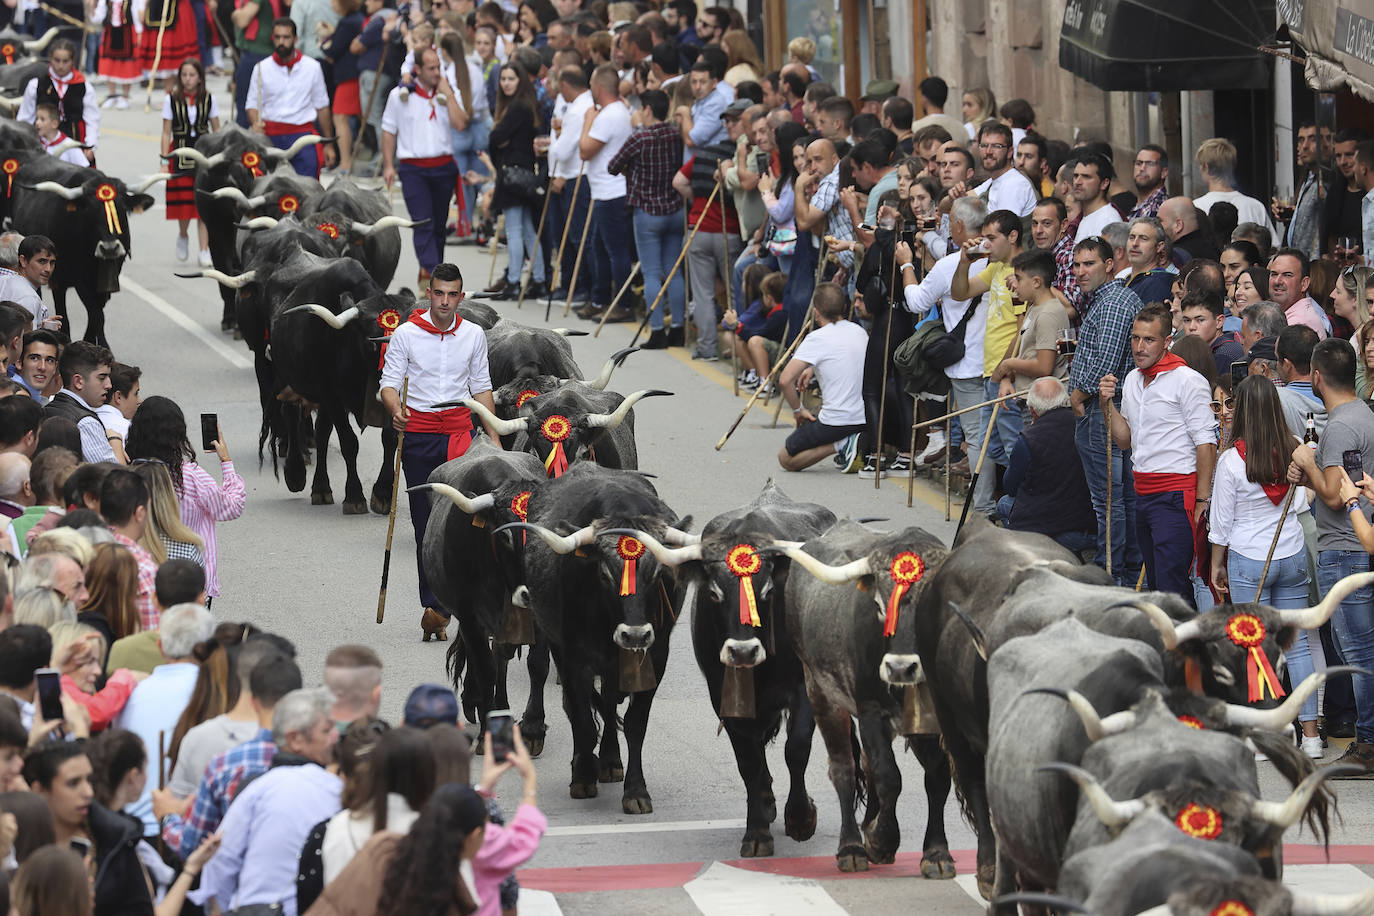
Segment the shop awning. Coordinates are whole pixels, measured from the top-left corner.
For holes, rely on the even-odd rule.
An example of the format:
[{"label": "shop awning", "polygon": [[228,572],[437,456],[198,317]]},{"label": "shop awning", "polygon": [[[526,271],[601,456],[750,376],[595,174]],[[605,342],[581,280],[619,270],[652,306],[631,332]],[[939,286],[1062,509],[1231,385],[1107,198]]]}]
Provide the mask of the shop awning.
[{"label": "shop awning", "polygon": [[[1374,102],[1374,11],[1368,3],[1340,2],[1336,0],[1278,0],[1279,12],[1292,38],[1307,53],[1306,78],[1312,87],[1322,91],[1334,91],[1348,85],[1353,92]],[[1361,12],[1352,10],[1351,5],[1359,5]]]},{"label": "shop awning", "polygon": [[1106,91],[1172,91],[1226,88],[1257,89],[1269,86],[1268,65],[1257,47],[1272,40],[1276,22],[1273,0],[1240,3],[1215,0],[1067,0],[1061,29],[1059,65]]}]

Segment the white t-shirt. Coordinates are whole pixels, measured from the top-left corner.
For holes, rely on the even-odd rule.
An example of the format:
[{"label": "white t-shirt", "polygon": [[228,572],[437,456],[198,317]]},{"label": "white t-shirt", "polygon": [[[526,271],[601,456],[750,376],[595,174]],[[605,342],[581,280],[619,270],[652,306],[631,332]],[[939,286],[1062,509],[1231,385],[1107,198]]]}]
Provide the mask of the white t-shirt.
[{"label": "white t-shirt", "polygon": [[1035,188],[1022,172],[1013,167],[998,177],[984,182],[976,188],[975,193],[986,198],[989,212],[1001,209],[1010,210],[1021,217],[1027,216],[1034,208],[1038,198]]},{"label": "white t-shirt", "polygon": [[1212,206],[1218,202],[1228,202],[1236,207],[1239,222],[1253,222],[1265,226],[1269,231],[1272,238],[1278,238],[1268,210],[1262,202],[1242,194],[1238,191],[1221,192],[1213,191],[1194,199],[1194,206],[1208,214]]},{"label": "white t-shirt", "polygon": [[794,357],[815,367],[815,374],[821,387],[823,403],[817,419],[828,426],[846,426],[866,423],[861,388],[868,334],[859,326],[845,319],[811,331],[798,347]]},{"label": "white t-shirt", "polygon": [[97,415],[107,430],[111,430],[126,438],[131,421],[125,418],[117,408],[105,403],[96,409]]},{"label": "white t-shirt", "polygon": [[1083,217],[1075,236],[1075,245],[1090,237],[1101,235],[1104,228],[1113,223],[1122,221],[1120,214],[1112,204],[1106,203],[1096,211]]},{"label": "white t-shirt", "polygon": [[609,164],[633,132],[630,110],[623,102],[618,101],[604,107],[599,113],[588,111],[586,116],[596,118],[587,136],[604,143],[600,151],[587,162],[585,172],[594,201],[607,201],[627,196],[626,180],[623,175],[611,175],[608,170]]}]

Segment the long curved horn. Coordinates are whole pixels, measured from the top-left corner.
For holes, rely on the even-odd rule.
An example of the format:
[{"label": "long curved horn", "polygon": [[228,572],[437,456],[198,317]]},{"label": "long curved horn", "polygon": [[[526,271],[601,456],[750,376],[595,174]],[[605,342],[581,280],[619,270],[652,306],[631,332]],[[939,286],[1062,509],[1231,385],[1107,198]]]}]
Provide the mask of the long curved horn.
[{"label": "long curved horn", "polygon": [[55,27],[50,29],[37,39],[23,42],[24,49],[28,52],[32,53],[44,50],[53,39],[58,35],[60,30]]},{"label": "long curved horn", "polygon": [[591,543],[594,538],[594,530],[592,526],[586,526],[568,535],[559,535],[548,529],[533,523],[523,522],[513,522],[499,527],[492,531],[493,535],[508,529],[523,528],[534,532],[558,554],[565,555]]},{"label": "long curved horn", "polygon": [[69,201],[77,200],[83,197],[84,193],[81,188],[69,188],[55,181],[41,181],[29,187],[34,190],[54,193]]},{"label": "long curved horn", "polygon": [[842,585],[871,574],[871,565],[868,558],[864,557],[839,566],[829,565],[806,552],[799,547],[789,546],[782,548],[780,552],[795,562],[817,579],[832,585]]},{"label": "long curved horn", "polygon": [[428,219],[418,221],[414,221],[398,216],[388,215],[382,217],[373,223],[357,221],[352,221],[351,230],[355,233],[367,236],[383,230],[395,227],[404,228],[412,228],[428,221]]},{"label": "long curved horn", "polygon": [[239,289],[256,279],[256,270],[249,270],[236,276],[231,276],[213,268],[207,268],[197,272],[175,274],[180,278],[207,278],[214,279],[223,286],[233,289]]},{"label": "long curved horn", "polygon": [[225,160],[226,154],[221,152],[208,157],[193,147],[177,147],[161,158],[163,159],[182,158],[189,158],[193,160],[199,165],[206,168],[211,168],[220,164]]},{"label": "long curved horn", "polygon": [[1052,762],[1040,765],[1036,768],[1037,772],[1058,772],[1072,779],[1089,802],[1098,818],[1108,829],[1117,829],[1123,827],[1146,808],[1145,802],[1139,799],[1120,801],[1113,800],[1093,775],[1079,767],[1061,762]]},{"label": "long curved horn", "polygon": [[138,185],[134,193],[143,193],[156,184],[170,180],[173,176],[169,173],[157,173],[145,179],[142,183]]},{"label": "long curved horn", "polygon": [[238,228],[251,231],[274,228],[280,222],[276,218],[265,216],[259,216],[235,225]]},{"label": "long curved horn", "polygon": [[1103,738],[1130,730],[1136,723],[1136,714],[1130,710],[1121,711],[1102,719],[1090,701],[1078,691],[1053,687],[1028,688],[1023,694],[1038,693],[1056,696],[1066,701],[1082,722],[1089,740],[1095,742]]},{"label": "long curved horn", "polygon": [[1129,599],[1113,603],[1108,606],[1108,610],[1118,607],[1132,607],[1146,614],[1150,621],[1160,633],[1165,649],[1173,651],[1182,640],[1178,636],[1178,630],[1171,619],[1164,610],[1154,603],[1143,599]]},{"label": "long curved horn", "polygon": [[596,379],[583,383],[589,387],[598,390],[604,390],[610,379],[614,370],[631,354],[639,350],[639,347],[629,347],[615,352],[604,362]]},{"label": "long curved horn", "polygon": [[316,134],[311,134],[298,139],[290,145],[286,150],[270,149],[266,152],[267,157],[279,161],[289,160],[293,158],[308,146],[322,142],[325,138]]},{"label": "long curved horn", "polygon": [[1303,629],[1315,629],[1328,621],[1334,611],[1347,596],[1359,589],[1374,582],[1374,572],[1365,572],[1347,576],[1336,583],[1318,605],[1304,609],[1278,610],[1280,618],[1285,624]]},{"label": "long curved horn", "polygon": [[[50,155],[59,156],[68,150],[75,149],[91,149],[89,145],[83,144],[79,141],[68,137],[50,149]],[[163,177],[159,180],[169,180],[172,176],[166,173],[160,173]]]},{"label": "long curved horn", "polygon": [[550,329],[552,333],[565,337],[587,336],[589,332],[580,330],[559,327]]},{"label": "long curved horn", "polygon": [[1369,916],[1374,913],[1374,885],[1362,892],[1346,895],[1305,894],[1295,890],[1290,891],[1292,902],[1290,912],[1293,916]]},{"label": "long curved horn", "polygon": [[16,111],[22,102],[22,97],[14,97],[0,96],[0,107],[12,112]]},{"label": "long curved horn", "polygon": [[700,542],[670,549],[652,536],[633,528],[613,528],[600,531],[601,535],[615,534],[631,536],[641,541],[662,565],[675,568],[687,562],[702,560],[702,550]]},{"label": "long curved horn", "polygon": [[1281,802],[1273,802],[1256,799],[1252,801],[1250,813],[1252,817],[1283,829],[1291,827],[1301,819],[1311,800],[1323,781],[1329,778],[1339,778],[1364,772],[1364,768],[1357,765],[1343,765],[1333,764],[1318,769],[1307,776],[1292,792],[1287,799]]},{"label": "long curved horn", "polygon": [[427,483],[407,488],[407,492],[431,491],[447,498],[457,507],[466,514],[475,515],[492,507],[496,501],[493,493],[486,493],[472,498],[468,497],[455,487],[441,483]]},{"label": "long curved horn", "polygon": [[665,534],[663,539],[664,543],[674,546],[688,546],[701,543],[701,535],[689,533],[670,527],[665,530]]},{"label": "long curved horn", "polygon": [[250,206],[248,197],[238,187],[225,187],[217,189],[211,193],[211,197],[215,199],[229,199],[245,206]]},{"label": "long curved horn", "polygon": [[355,306],[336,314],[321,305],[315,304],[302,304],[286,310],[282,315],[287,315],[307,311],[319,318],[335,330],[340,330],[360,314],[359,309]]},{"label": "long curved horn", "polygon": [[1228,724],[1235,727],[1244,727],[1276,732],[1286,729],[1298,715],[1303,704],[1329,677],[1357,673],[1370,676],[1373,672],[1354,666],[1333,666],[1322,672],[1315,672],[1294,688],[1291,693],[1279,706],[1267,709],[1231,704],[1225,704],[1225,717]]},{"label": "long curved horn", "polygon": [[624,421],[632,407],[640,400],[646,397],[661,396],[672,396],[672,392],[655,389],[642,389],[625,397],[621,403],[614,412],[607,414],[602,413],[588,414],[584,424],[589,428],[600,428],[613,429],[619,427]]},{"label": "long curved horn", "polygon": [[527,420],[523,418],[508,420],[498,417],[479,402],[472,399],[461,399],[433,405],[433,409],[437,410],[461,406],[466,407],[481,419],[496,430],[499,436],[512,435],[528,428]]}]

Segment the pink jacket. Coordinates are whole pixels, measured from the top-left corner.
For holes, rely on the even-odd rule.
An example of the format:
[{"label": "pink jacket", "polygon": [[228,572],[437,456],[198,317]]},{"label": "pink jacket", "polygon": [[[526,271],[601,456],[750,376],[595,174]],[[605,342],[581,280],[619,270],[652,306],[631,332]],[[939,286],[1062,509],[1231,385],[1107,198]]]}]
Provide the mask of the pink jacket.
[{"label": "pink jacket", "polygon": [[85,708],[91,719],[90,728],[92,732],[101,731],[108,727],[126,704],[137,681],[128,669],[119,669],[109,677],[104,688],[95,694],[87,694],[67,675],[61,676],[61,683],[65,694]]},{"label": "pink jacket", "polygon": [[478,916],[496,916],[501,912],[499,886],[507,875],[530,859],[537,850],[540,839],[547,828],[547,819],[535,805],[522,804],[509,822],[503,826],[492,823],[487,824],[483,843],[472,864],[477,893],[481,899]]}]

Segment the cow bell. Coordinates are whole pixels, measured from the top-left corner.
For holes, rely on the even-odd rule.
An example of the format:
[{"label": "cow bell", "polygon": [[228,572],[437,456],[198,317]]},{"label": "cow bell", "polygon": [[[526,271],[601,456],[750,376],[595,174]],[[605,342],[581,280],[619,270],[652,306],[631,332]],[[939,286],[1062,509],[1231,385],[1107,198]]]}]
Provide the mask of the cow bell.
[{"label": "cow bell", "polygon": [[721,719],[735,718],[752,719],[756,717],[754,669],[724,666],[719,715]]},{"label": "cow bell", "polygon": [[940,735],[940,730],[928,684],[923,682],[919,684],[904,687],[901,735]]},{"label": "cow bell", "polygon": [[98,294],[105,295],[113,294],[120,291],[119,277],[123,261],[123,258],[114,258],[96,257],[96,290]]},{"label": "cow bell", "polygon": [[531,610],[527,607],[521,607],[507,601],[502,620],[502,631],[500,635],[500,641],[510,646],[525,645],[533,645],[535,641],[534,629]]},{"label": "cow bell", "polygon": [[657,687],[657,679],[649,652],[645,650],[635,650],[620,648],[619,653],[619,691],[629,694],[651,690]]}]

